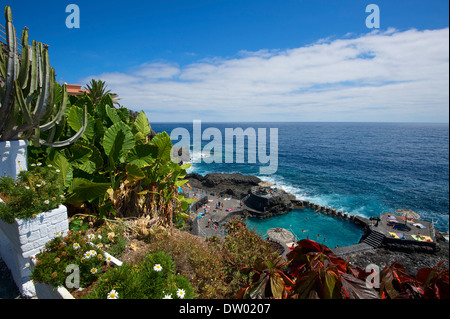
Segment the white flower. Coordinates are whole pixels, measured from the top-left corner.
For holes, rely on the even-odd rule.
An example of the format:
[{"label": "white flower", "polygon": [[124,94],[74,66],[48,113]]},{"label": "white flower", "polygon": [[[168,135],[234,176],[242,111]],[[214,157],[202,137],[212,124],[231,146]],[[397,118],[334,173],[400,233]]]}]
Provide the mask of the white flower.
[{"label": "white flower", "polygon": [[85,251],[84,257],[87,259],[91,258],[91,251],[87,251],[86,253]]},{"label": "white flower", "polygon": [[117,291],[113,290],[109,292],[107,296],[107,299],[117,299],[119,298],[118,295]]},{"label": "white flower", "polygon": [[73,246],[74,249],[76,250],[80,248],[80,245],[78,243],[74,243]]},{"label": "white flower", "polygon": [[98,270],[96,269],[98,268],[93,268],[90,270],[91,274],[96,274]]},{"label": "white flower", "polygon": [[160,264],[156,264],[153,269],[158,272],[162,271],[162,268]]},{"label": "white flower", "polygon": [[42,185],[40,184],[36,184],[36,187],[40,188]]},{"label": "white flower", "polygon": [[102,236],[100,235],[97,236],[98,239],[102,239]]},{"label": "white flower", "polygon": [[95,246],[98,248],[103,248],[103,244],[101,243],[100,243]]},{"label": "white flower", "polygon": [[25,189],[29,190],[31,188],[29,186],[25,186]]},{"label": "white flower", "polygon": [[95,250],[91,250],[90,252],[92,257],[94,257],[98,254],[97,253]]},{"label": "white flower", "polygon": [[162,298],[165,299],[172,299],[172,297],[169,293],[168,295],[166,295]]},{"label": "white flower", "polygon": [[88,237],[88,239],[92,240],[96,238],[95,237],[93,234],[89,234]]},{"label": "white flower", "polygon": [[46,165],[50,168],[53,166],[50,164]]},{"label": "white flower", "polygon": [[42,166],[42,163],[38,162],[36,165],[38,166]]},{"label": "white flower", "polygon": [[55,171],[58,173],[62,172],[58,169]]},{"label": "white flower", "polygon": [[107,263],[112,262],[112,260],[111,256],[107,256],[109,257],[106,257],[106,261]]},{"label": "white flower", "polygon": [[50,202],[49,200],[45,200],[44,203],[48,205]]},{"label": "white flower", "polygon": [[36,167],[36,164],[31,164],[32,167]]},{"label": "white flower", "polygon": [[178,289],[177,292],[177,296],[181,299],[183,299],[185,296],[185,290],[183,289]]}]

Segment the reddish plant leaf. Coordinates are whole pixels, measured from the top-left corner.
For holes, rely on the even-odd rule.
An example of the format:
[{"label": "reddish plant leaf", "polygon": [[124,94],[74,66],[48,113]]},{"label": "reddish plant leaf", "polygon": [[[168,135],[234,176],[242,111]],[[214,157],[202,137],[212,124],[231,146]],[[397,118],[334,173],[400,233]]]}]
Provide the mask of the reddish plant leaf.
[{"label": "reddish plant leaf", "polygon": [[366,282],[348,274],[341,275],[341,280],[343,287],[349,299],[380,299],[378,292],[374,289],[370,287],[367,287]]}]

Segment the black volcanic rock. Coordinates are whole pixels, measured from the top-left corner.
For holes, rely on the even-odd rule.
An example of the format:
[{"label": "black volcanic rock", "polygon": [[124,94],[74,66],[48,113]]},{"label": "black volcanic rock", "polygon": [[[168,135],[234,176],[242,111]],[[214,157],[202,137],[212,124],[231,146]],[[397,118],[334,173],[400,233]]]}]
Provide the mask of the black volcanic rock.
[{"label": "black volcanic rock", "polygon": [[186,175],[186,177],[189,181],[189,183],[192,187],[207,190],[211,192],[217,192],[226,194],[231,195],[236,198],[243,197],[247,195],[251,187],[258,185],[261,181],[258,177],[236,173],[231,174],[215,173],[209,174],[204,176],[194,173]]}]

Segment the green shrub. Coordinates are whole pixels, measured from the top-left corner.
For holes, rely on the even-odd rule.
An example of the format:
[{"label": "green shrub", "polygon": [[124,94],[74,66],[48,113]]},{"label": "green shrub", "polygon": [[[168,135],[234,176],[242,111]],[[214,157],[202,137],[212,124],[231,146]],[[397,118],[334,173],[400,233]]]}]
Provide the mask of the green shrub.
[{"label": "green shrub", "polygon": [[0,203],[0,219],[10,223],[14,222],[14,218],[21,219],[30,219],[41,213],[57,208],[64,200],[64,194],[60,172],[56,169],[50,166],[44,166],[40,163],[30,165],[30,170],[21,172],[16,180],[9,176],[4,176],[0,177],[0,197],[6,204]]},{"label": "green shrub", "polygon": [[87,296],[88,299],[105,299],[109,297],[112,291],[116,292],[115,297],[122,299],[160,299],[164,298],[179,299],[191,299],[195,297],[194,289],[186,278],[176,274],[174,269],[175,265],[170,255],[163,252],[158,252],[146,256],[139,264],[135,265],[124,264],[120,267],[113,268],[100,277],[93,289]]},{"label": "green shrub", "polygon": [[92,239],[87,236],[84,231],[75,232],[69,231],[66,237],[59,236],[50,241],[41,252],[35,256],[35,265],[32,269],[30,278],[36,282],[49,284],[54,287],[65,286],[66,280],[70,273],[66,272],[68,265],[75,265],[79,267],[80,287],[87,287],[97,280],[100,274],[108,268],[108,264],[100,249],[96,246],[90,243]]},{"label": "green shrub", "polygon": [[[121,220],[110,221],[102,220],[103,223],[96,229],[94,234],[95,236],[92,240],[93,244],[97,245],[106,252],[119,259],[124,252],[127,244],[126,240],[122,235],[126,229],[125,223]],[[91,232],[89,229],[89,224],[93,225],[96,220],[93,216],[85,215],[75,215],[69,225],[69,229],[73,231],[84,231]]]}]

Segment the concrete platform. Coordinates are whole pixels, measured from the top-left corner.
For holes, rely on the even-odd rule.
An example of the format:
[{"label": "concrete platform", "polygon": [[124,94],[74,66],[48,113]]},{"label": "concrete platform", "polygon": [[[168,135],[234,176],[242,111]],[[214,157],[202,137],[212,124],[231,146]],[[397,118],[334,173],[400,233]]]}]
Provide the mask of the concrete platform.
[{"label": "concrete platform", "polygon": [[[432,244],[435,243],[435,232],[433,223],[421,220],[413,219],[408,220],[402,219],[402,217],[398,215],[390,213],[385,213],[380,216],[381,221],[374,221],[372,230],[382,233],[390,240],[396,240],[400,243],[406,240],[418,243],[428,243]],[[426,228],[418,228],[417,225],[419,224]]]}]

